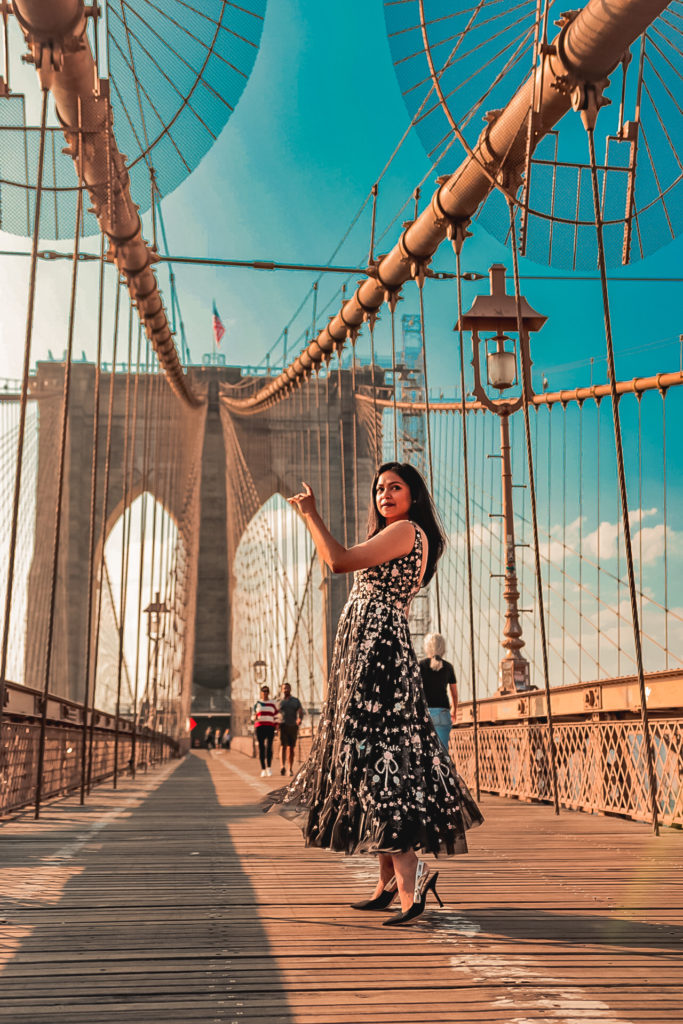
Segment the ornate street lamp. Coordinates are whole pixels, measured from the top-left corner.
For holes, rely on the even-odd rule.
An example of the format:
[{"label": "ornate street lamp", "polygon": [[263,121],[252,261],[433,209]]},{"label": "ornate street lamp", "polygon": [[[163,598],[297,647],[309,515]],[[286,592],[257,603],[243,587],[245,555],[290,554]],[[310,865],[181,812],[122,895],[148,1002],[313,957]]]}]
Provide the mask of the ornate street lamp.
[{"label": "ornate street lamp", "polygon": [[165,634],[166,623],[165,616],[170,610],[164,602],[160,600],[160,593],[156,591],[155,601],[150,603],[143,611],[147,616],[147,637],[153,644],[152,667],[152,708],[151,725],[155,729],[158,707],[158,652],[159,644]]},{"label": "ornate street lamp", "polygon": [[[522,406],[522,395],[503,397],[502,393],[517,384],[518,345],[524,357],[521,361],[529,396],[533,394],[530,376],[529,332],[540,330],[547,318],[537,313],[523,297],[520,301],[522,331],[519,335],[516,296],[506,294],[506,270],[502,264],[494,264],[490,269],[490,294],[477,296],[470,310],[463,314],[455,329],[471,330],[473,346],[474,395],[482,405],[500,417],[501,443],[502,518],[504,526],[505,553],[504,596],[506,608],[502,645],[507,652],[499,664],[499,692],[508,693],[530,689],[529,663],[521,652],[525,644],[518,605],[520,595],[517,577],[509,429],[509,417]],[[489,396],[482,382],[480,347],[484,341],[487,383],[502,395],[495,400]],[[516,343],[506,332],[518,335]],[[494,332],[491,337],[482,337],[484,332]]]},{"label": "ornate street lamp", "polygon": [[253,662],[252,666],[254,673],[255,684],[259,687],[266,682],[267,674],[267,664],[264,660],[260,659]]}]

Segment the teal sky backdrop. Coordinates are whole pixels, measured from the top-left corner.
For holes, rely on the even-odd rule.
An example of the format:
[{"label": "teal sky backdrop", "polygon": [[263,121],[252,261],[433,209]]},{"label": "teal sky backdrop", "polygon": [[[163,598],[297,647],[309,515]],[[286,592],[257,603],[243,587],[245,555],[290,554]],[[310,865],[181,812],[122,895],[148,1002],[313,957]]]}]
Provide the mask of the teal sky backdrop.
[{"label": "teal sky backdrop", "polygon": [[[409,122],[393,69],[381,3],[353,0],[323,4],[271,1],[267,9],[260,50],[248,84],[227,126],[194,173],[162,202],[170,250],[176,254],[320,263],[329,259]],[[176,267],[176,279],[190,348],[194,361],[211,349],[211,307],[214,296],[228,331],[222,346],[228,362],[257,363],[274,343],[312,284],[313,274]],[[599,282],[524,280],[523,290],[530,302],[550,320],[533,345],[534,367],[547,375],[552,389],[590,380],[589,358],[595,357],[594,380],[606,379]],[[629,377],[679,367],[680,283],[614,283],[610,286],[619,377]],[[432,377],[447,393],[456,390],[457,362],[452,328],[456,312],[455,285],[430,282],[426,288],[428,348]],[[35,358],[61,354],[65,344],[64,326],[69,274],[68,264],[42,264],[39,272],[38,313],[33,351]],[[378,236],[426,173],[421,209],[433,189],[433,176],[419,140],[412,131],[379,187]],[[1,343],[6,375],[19,375],[25,313],[27,260],[0,258],[0,279],[4,301]],[[510,262],[509,251],[476,226],[463,254],[463,267],[485,273],[492,261]],[[679,239],[651,257],[617,273],[620,278],[673,275],[682,264]],[[369,205],[335,260],[362,266],[368,250]],[[75,351],[94,356],[91,288],[81,290]],[[330,274],[320,283],[318,316],[342,281]],[[290,352],[311,320],[310,300],[290,330]],[[412,216],[412,201],[377,249],[384,252],[396,242],[402,221]],[[433,259],[435,268],[454,269],[454,258],[446,243]],[[523,274],[546,275],[556,272],[523,260]],[[27,248],[27,241],[1,235],[2,249]],[[418,307],[407,286],[399,311],[412,312]],[[82,281],[95,282],[95,267],[81,267]],[[464,286],[467,305],[484,284]],[[450,150],[453,168],[461,161],[458,143]],[[339,308],[335,298],[326,316]]]},{"label": "teal sky backdrop", "polygon": [[[341,247],[342,239],[410,124],[393,68],[381,0],[348,0],[319,4],[294,0],[271,0],[267,8],[260,51],[236,110],[198,168],[161,203],[170,251],[176,255],[315,264],[366,265],[372,208],[367,204]],[[289,356],[299,351],[313,318],[311,287],[316,274],[175,266],[176,283],[193,363],[212,351],[211,313],[214,299],[227,330],[220,348],[229,364],[259,364],[273,347],[272,363],[282,362],[282,329],[289,323]],[[536,388],[545,374],[552,391],[607,380],[600,280],[584,281],[523,259],[523,294],[549,321],[531,343]],[[649,258],[611,273],[610,291],[618,377],[626,379],[680,368],[680,283],[639,279],[680,275],[683,245],[678,239]],[[413,217],[412,191],[424,179],[421,210],[434,190],[434,176],[416,133],[410,132],[382,179],[379,192],[376,254],[388,251],[398,239],[402,222]],[[426,282],[425,319],[430,382],[435,392],[453,396],[459,392],[455,282]],[[60,358],[66,346],[70,265],[59,261],[39,264],[33,359]],[[3,376],[20,377],[24,344],[29,260],[23,257],[0,256],[0,347]],[[653,529],[648,590],[659,595],[662,582],[654,576],[663,527],[661,414],[653,396],[644,419],[642,503]],[[683,555],[683,498],[673,442],[683,428],[683,396],[674,388],[667,402],[669,447],[668,528],[670,559]],[[97,265],[80,265],[74,353],[95,359]],[[511,276],[511,253],[476,224],[463,252],[463,269],[486,274],[491,263],[504,262]],[[590,434],[584,437],[583,478],[587,535],[597,529],[594,445]],[[636,402],[622,403],[632,506],[637,508]],[[322,277],[317,299],[317,327],[339,309],[341,276]],[[600,530],[615,533],[617,513],[613,469],[602,464],[603,496]],[[552,492],[552,507],[542,513],[553,536],[561,522],[559,487],[546,486],[550,469],[540,471],[543,494]],[[379,355],[389,356],[389,313],[382,313],[376,336]],[[570,432],[570,501],[576,498],[577,437]],[[454,271],[455,257],[446,242],[433,259],[433,268]],[[669,606],[683,612],[683,593],[670,565]],[[0,249],[28,251],[30,241],[0,232]],[[416,313],[418,308],[414,285],[407,285],[397,313]],[[110,267],[106,287],[107,314],[110,322],[116,275]],[[488,281],[463,285],[466,309]],[[37,93],[33,69],[23,67],[18,80]],[[160,265],[159,278],[169,305],[168,269]],[[43,239],[42,247],[70,251],[71,244]],[[448,156],[454,169],[463,157],[457,142]],[[603,406],[603,446],[609,441],[608,408]],[[98,252],[98,238],[86,239],[82,248]],[[516,477],[525,478],[520,446]],[[146,238],[152,240],[151,218],[144,216]],[[111,335],[105,339],[105,359],[110,358]],[[540,442],[539,467],[548,453]],[[367,351],[367,340],[360,338],[360,357]]]}]

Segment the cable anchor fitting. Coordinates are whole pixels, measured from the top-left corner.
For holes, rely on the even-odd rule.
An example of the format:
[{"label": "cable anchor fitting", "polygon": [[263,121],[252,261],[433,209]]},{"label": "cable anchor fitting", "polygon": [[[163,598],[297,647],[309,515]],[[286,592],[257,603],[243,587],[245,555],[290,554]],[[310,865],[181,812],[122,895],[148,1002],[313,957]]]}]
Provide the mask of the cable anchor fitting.
[{"label": "cable anchor fitting", "polygon": [[594,130],[598,114],[602,107],[611,104],[611,100],[604,95],[604,90],[609,84],[608,78],[595,82],[579,82],[571,89],[571,102],[573,110],[579,112],[585,129],[590,132]]},{"label": "cable anchor fitting", "polygon": [[[415,222],[411,220],[403,223],[404,230],[401,235],[398,242],[398,247],[401,257],[402,262],[409,264],[411,278],[415,280],[419,288],[423,287],[424,282],[429,264],[433,255],[423,256],[418,256],[411,252],[408,247],[406,239],[408,231]],[[391,307],[391,302],[386,298],[387,292],[385,290],[385,300],[390,306],[393,312],[396,302]],[[400,288],[391,290],[398,296]]]},{"label": "cable anchor fitting", "polygon": [[[446,236],[450,242],[456,255],[460,254],[466,238],[473,234],[467,230],[471,222],[471,218],[454,218],[445,211],[440,199],[440,188],[434,193],[431,203],[432,210],[439,226],[445,226]],[[450,175],[443,175],[436,178],[436,184],[442,186],[450,180]]]},{"label": "cable anchor fitting", "polygon": [[[358,290],[355,295],[355,300],[363,312],[363,319],[368,322],[370,329],[373,330],[376,322],[379,317],[379,311],[381,307],[370,307],[364,304],[361,299]],[[368,275],[375,277],[379,282],[379,273]],[[358,281],[359,288],[365,283],[363,280]]]}]

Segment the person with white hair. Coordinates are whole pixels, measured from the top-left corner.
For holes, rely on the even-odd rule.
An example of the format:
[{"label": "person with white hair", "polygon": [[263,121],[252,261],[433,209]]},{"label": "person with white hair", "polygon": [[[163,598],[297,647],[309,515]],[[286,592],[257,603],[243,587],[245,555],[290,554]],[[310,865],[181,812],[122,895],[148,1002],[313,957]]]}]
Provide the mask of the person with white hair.
[{"label": "person with white hair", "polygon": [[444,637],[438,633],[427,633],[423,641],[423,647],[426,657],[419,663],[428,709],[438,736],[445,749],[448,750],[451,725],[455,723],[456,719],[458,697],[457,692],[457,684],[453,664],[444,660],[445,644]]}]

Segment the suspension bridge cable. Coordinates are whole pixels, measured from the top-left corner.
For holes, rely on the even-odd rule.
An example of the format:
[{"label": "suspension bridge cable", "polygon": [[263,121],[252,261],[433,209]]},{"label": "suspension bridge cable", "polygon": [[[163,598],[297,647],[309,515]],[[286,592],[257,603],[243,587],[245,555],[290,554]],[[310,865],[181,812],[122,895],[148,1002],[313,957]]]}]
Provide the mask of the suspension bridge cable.
[{"label": "suspension bridge cable", "polygon": [[[7,573],[0,667],[0,725],[4,714],[10,625],[14,586],[16,551],[18,531],[27,408],[34,320],[38,246],[40,235],[40,221],[42,204],[48,92],[43,88],[42,98],[37,177],[28,292],[27,311],[16,458],[9,547],[7,558]],[[0,758],[4,758],[4,745],[0,744]]]},{"label": "suspension bridge cable", "polygon": [[53,650],[54,628],[58,578],[58,563],[60,550],[67,440],[67,431],[70,395],[73,342],[77,292],[78,256],[83,208],[83,158],[84,144],[81,103],[79,98],[78,109],[78,130],[77,134],[79,182],[74,237],[74,249],[67,334],[67,346],[64,373],[58,456],[57,485],[49,594],[49,604],[48,623],[45,652],[44,672],[37,765],[34,815],[37,820],[40,815],[47,729],[47,710]]},{"label": "suspension bridge cable", "polygon": [[[143,611],[142,605],[143,581],[145,561],[148,493],[147,486],[150,434],[150,410],[152,390],[149,374],[145,373],[144,423],[142,459],[142,485],[144,489],[141,496],[140,511],[140,552],[138,572],[137,614],[136,637],[136,651],[134,685],[133,727],[131,743],[131,774],[134,779],[136,774],[138,717],[138,684],[140,673],[141,626]],[[147,339],[146,347],[145,366],[147,371],[150,351],[149,339]]]},{"label": "suspension bridge cable", "polygon": [[551,703],[548,657],[543,596],[543,584],[540,561],[534,466],[529,417],[530,397],[529,393],[530,371],[528,346],[523,343],[525,329],[522,318],[515,213],[514,204],[509,200],[510,232],[513,262],[516,315],[522,365],[522,407],[524,419],[530,501],[534,546],[534,556],[541,650],[546,700],[546,710],[550,763],[555,814],[559,814],[559,800],[557,774],[556,751]]},{"label": "suspension bridge cable", "polygon": [[464,239],[464,227],[456,237],[455,249],[457,273],[457,300],[461,401],[462,458],[464,472],[466,543],[466,551],[469,627],[473,739],[476,797],[480,800],[480,781],[477,690],[477,675],[475,650],[472,567],[472,533],[470,509],[470,503],[466,398],[464,359],[464,346],[462,322],[463,310],[462,291],[461,250]]},{"label": "suspension bridge cable", "polygon": [[[128,555],[129,547],[130,513],[128,505],[129,463],[131,448],[134,453],[134,442],[131,438],[130,409],[131,400],[130,396],[132,369],[133,321],[133,306],[131,301],[128,312],[128,344],[123,435],[124,442],[122,466],[122,503],[121,526],[122,533],[120,574],[121,584],[119,608],[117,669],[116,682],[116,703],[114,741],[114,760],[112,786],[116,790],[118,781],[118,762],[122,676],[124,657],[124,641],[127,600]],[[140,343],[138,339],[138,366],[139,362]],[[134,392],[137,394],[137,378]]]},{"label": "suspension bridge cable", "polygon": [[395,334],[395,313],[397,297],[396,293],[393,293],[388,296],[387,301],[390,308],[391,344],[392,372],[392,410],[393,432],[393,460],[398,463],[399,454],[398,449],[398,425],[397,402],[397,368]]},{"label": "suspension bridge cable", "polygon": [[[425,398],[425,413],[427,452],[427,460],[430,490],[432,496],[435,491],[435,484],[432,451],[432,438],[430,416],[430,407],[427,352],[426,343],[426,332],[424,314],[424,278],[419,274],[416,279],[418,292],[421,340],[423,356],[423,367]],[[440,582],[438,572],[435,579],[435,590],[438,633],[442,632],[442,624]],[[416,204],[420,192],[416,191]]]},{"label": "suspension bridge cable", "polygon": [[94,601],[96,525],[98,473],[99,431],[103,330],[105,259],[105,236],[101,233],[100,244],[100,268],[98,289],[97,343],[93,411],[92,450],[88,552],[88,568],[87,599],[88,603],[85,644],[85,673],[83,707],[83,722],[81,758],[81,779],[80,802],[82,806],[85,802],[87,770],[87,752],[88,716],[95,713],[94,704],[90,711],[91,657]]},{"label": "suspension bridge cable", "polygon": [[657,781],[655,773],[645,685],[637,599],[630,528],[619,405],[616,384],[616,376],[608,285],[606,279],[606,263],[604,245],[602,217],[599,196],[597,167],[595,151],[594,128],[587,115],[585,125],[588,143],[599,268],[600,273],[609,381],[610,385],[622,524],[627,567],[629,592],[641,706],[641,718],[648,776],[653,831],[659,835],[657,792]]},{"label": "suspension bridge cable", "polygon": [[[579,466],[578,496],[579,500],[579,549],[581,553],[579,561],[579,639],[578,647],[579,657],[579,675],[582,676],[583,637],[582,633],[583,615],[582,607],[583,591],[583,526],[584,522],[583,507],[583,498],[584,494],[583,481],[584,476],[583,469],[583,463],[584,445],[583,441],[584,427],[583,417],[584,403],[579,403],[578,409],[579,427],[578,452]],[[617,569],[617,577],[619,574],[619,569]]]},{"label": "suspension bridge cable", "polygon": [[[92,677],[92,707],[96,708],[97,671],[99,659],[99,642],[101,623],[105,568],[104,552],[107,535],[110,483],[116,368],[120,313],[120,300],[122,281],[120,276],[117,272],[114,311],[111,372],[109,378],[109,387],[103,487],[101,528],[99,543],[98,592]],[[88,750],[87,793],[91,790],[93,770],[95,717],[94,710],[90,720]]]}]

